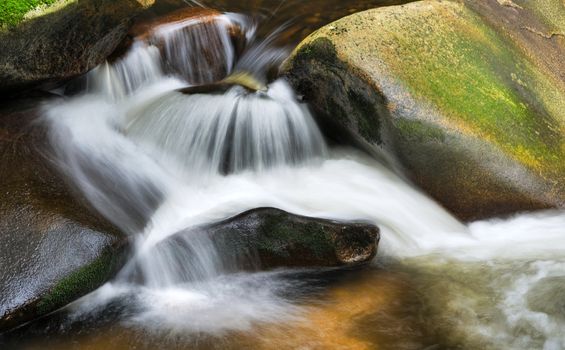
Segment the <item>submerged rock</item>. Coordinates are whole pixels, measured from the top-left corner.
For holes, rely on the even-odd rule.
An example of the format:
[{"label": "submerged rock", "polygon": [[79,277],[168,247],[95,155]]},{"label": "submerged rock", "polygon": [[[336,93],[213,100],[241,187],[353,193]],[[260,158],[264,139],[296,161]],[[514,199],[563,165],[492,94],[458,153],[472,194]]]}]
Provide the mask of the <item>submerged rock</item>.
[{"label": "submerged rock", "polygon": [[522,1],[513,2],[516,6],[503,6],[499,0],[458,2],[428,1],[371,10],[350,16],[333,23],[312,34],[297,48],[285,66],[286,77],[319,113],[319,123],[330,137],[355,144],[372,152],[383,149],[394,155],[411,180],[459,217],[467,220],[525,210],[565,206],[565,86],[564,73],[565,41],[562,22],[558,21],[559,1],[549,1],[543,6]]},{"label": "submerged rock", "polygon": [[376,255],[378,242],[380,237],[378,227],[370,224],[350,222],[340,222],[294,215],[281,210],[270,208],[260,208],[243,213],[230,219],[208,227],[204,229],[215,244],[224,261],[233,266],[242,265],[253,268],[265,269],[279,267],[330,267],[359,264],[370,261]]},{"label": "submerged rock", "polygon": [[4,106],[0,110],[0,179],[0,277],[0,332],[55,310],[93,290],[109,279],[121,265],[126,252],[127,239],[113,227],[75,199],[52,166],[45,152],[48,147],[44,128],[37,120],[39,113],[38,100],[26,101],[21,100]]}]

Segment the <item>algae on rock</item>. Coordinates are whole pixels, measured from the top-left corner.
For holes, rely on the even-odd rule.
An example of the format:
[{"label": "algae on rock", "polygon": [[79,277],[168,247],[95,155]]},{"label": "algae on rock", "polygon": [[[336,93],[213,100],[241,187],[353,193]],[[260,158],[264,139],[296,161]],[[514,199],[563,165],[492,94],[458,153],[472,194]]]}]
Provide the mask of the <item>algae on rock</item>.
[{"label": "algae on rock", "polygon": [[[470,219],[525,210],[565,205],[565,90],[556,78],[529,56],[502,30],[493,26],[472,4],[444,1],[421,1],[406,5],[375,9],[353,15],[337,21],[312,34],[297,48],[285,67],[287,77],[321,115],[319,119],[322,126],[332,123],[344,127],[369,148],[382,148],[394,154],[412,180],[461,218]],[[372,102],[359,104],[356,95],[364,96]]]}]

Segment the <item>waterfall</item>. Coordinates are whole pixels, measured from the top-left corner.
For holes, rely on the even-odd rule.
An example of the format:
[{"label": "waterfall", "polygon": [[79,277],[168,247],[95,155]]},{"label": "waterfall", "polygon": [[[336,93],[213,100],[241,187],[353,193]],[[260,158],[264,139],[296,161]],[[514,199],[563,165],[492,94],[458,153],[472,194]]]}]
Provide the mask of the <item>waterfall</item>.
[{"label": "waterfall", "polygon": [[236,49],[228,26],[236,25],[227,16],[221,16],[211,24],[198,21],[179,22],[158,27],[151,41],[162,42],[163,61],[170,71],[186,78],[189,83],[196,84],[202,84],[220,80],[230,72],[234,65]]},{"label": "waterfall", "polygon": [[168,76],[174,76],[188,85],[209,83],[220,80],[230,73],[234,67],[236,56],[236,45],[231,28],[246,31],[248,35],[252,35],[254,31],[253,24],[246,17],[231,15],[220,15],[209,19],[206,24],[196,19],[182,20],[158,25],[134,39],[126,55],[115,62],[102,64],[87,75],[87,91],[91,93],[103,93],[110,99],[123,99],[141,87],[145,87],[164,79]]},{"label": "waterfall", "polygon": [[241,172],[247,169],[262,170],[273,166],[297,164],[323,156],[326,152],[324,141],[311,116],[306,107],[297,103],[288,85],[283,81],[277,81],[271,85],[266,93],[249,93],[242,87],[233,87],[224,94],[213,95],[201,94],[186,96],[179,92],[172,92],[146,104],[140,109],[128,116],[125,131],[128,136],[151,149],[157,148],[197,177],[208,176],[218,172],[223,173]]},{"label": "waterfall", "polygon": [[111,64],[107,62],[97,67],[87,75],[87,91],[104,94],[108,99],[115,100],[121,100],[141,87],[157,82],[164,77],[164,73],[162,69],[160,52],[158,48],[154,46],[148,46],[142,42],[135,42],[126,57],[114,64]]},{"label": "waterfall", "polygon": [[[327,146],[307,107],[301,103],[285,80],[277,80],[257,91],[250,91],[247,84],[237,85],[243,75],[229,75],[235,65],[236,44],[230,31],[242,30],[252,49],[242,53],[244,58],[268,66],[280,56],[281,48],[268,48],[268,40],[259,44],[264,53],[252,48],[254,25],[243,17],[231,14],[219,16],[208,24],[190,20],[161,25],[135,39],[126,55],[117,61],[104,63],[88,74],[86,93],[71,100],[49,106],[46,112],[50,127],[50,138],[57,161],[67,175],[97,209],[123,231],[135,237],[135,256],[119,275],[118,282],[122,284],[140,284],[153,290],[176,288],[184,284],[215,280],[229,271],[238,271],[237,261],[227,261],[204,232],[197,234],[189,228],[216,221],[255,206],[251,203],[233,206],[224,212],[215,209],[224,204],[206,193],[206,188],[212,188],[228,174],[260,173],[279,168],[296,167],[318,164],[327,156]],[[183,88],[224,79],[227,90],[187,93]],[[246,80],[257,80],[258,87],[263,77],[250,77]],[[255,264],[247,257],[240,259],[246,264]],[[197,218],[213,212],[213,218]]]},{"label": "waterfall", "polygon": [[[564,260],[559,251],[565,242],[565,214],[557,211],[463,225],[437,204],[377,161],[349,149],[329,149],[308,109],[282,79],[271,82],[265,91],[253,91],[237,84],[209,92],[185,93],[182,88],[220,81],[230,74],[244,69],[254,74],[259,83],[267,82],[266,67],[277,64],[287,51],[256,40],[254,23],[241,16],[225,15],[206,27],[193,21],[175,23],[158,28],[149,39],[137,40],[121,60],[99,66],[88,75],[88,87],[84,94],[46,107],[45,112],[55,159],[63,171],[99,212],[135,239],[134,255],[116,279],[79,303],[79,310],[88,310],[120,297],[142,306],[131,322],[143,326],[199,332],[221,333],[226,330],[246,330],[255,322],[279,321],[296,317],[298,308],[283,296],[293,287],[282,276],[286,272],[242,273],[237,261],[226,257],[199,227],[225,219],[252,208],[270,206],[303,215],[342,220],[368,220],[380,226],[382,235],[379,257],[397,260],[411,267],[447,266],[456,271],[463,271],[469,262],[482,262],[490,266],[511,262],[516,270],[505,271],[511,276],[522,273],[522,279],[538,281],[546,277],[563,276],[559,269]],[[522,335],[513,345],[526,349],[533,342],[519,325],[524,318],[550,346],[565,345],[565,340],[558,330],[562,323],[557,317],[536,312],[524,306],[527,290],[522,293],[504,289],[501,304],[492,304],[492,309],[502,308],[505,321],[487,320],[477,332],[484,334]],[[243,32],[247,48],[240,53],[228,29],[235,27]],[[521,280],[511,277],[507,285],[523,288]],[[521,304],[525,311],[518,319],[511,314]],[[519,270],[526,263],[531,265],[529,270]]]}]

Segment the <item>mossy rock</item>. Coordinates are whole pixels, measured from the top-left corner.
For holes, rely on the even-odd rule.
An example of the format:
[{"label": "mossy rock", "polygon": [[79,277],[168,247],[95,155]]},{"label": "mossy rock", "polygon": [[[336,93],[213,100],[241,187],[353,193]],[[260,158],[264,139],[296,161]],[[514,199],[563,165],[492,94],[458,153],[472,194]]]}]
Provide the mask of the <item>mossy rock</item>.
[{"label": "mossy rock", "polygon": [[506,6],[489,1],[424,1],[366,11],[341,19],[315,32],[301,43],[284,67],[285,75],[319,113],[320,124],[335,138],[351,140],[371,151],[382,149],[393,154],[413,181],[455,214],[466,220],[540,208],[561,207],[565,206],[565,85],[560,77],[564,66],[543,56],[542,47],[548,54],[565,57],[565,42],[560,34],[547,38],[527,29],[520,29],[530,34],[517,35],[520,24],[508,28],[505,20],[499,26],[489,13],[496,7],[498,19],[505,16],[541,33],[555,31],[543,20],[542,11],[520,6]]},{"label": "mossy rock", "polygon": [[267,269],[281,267],[332,267],[352,265],[368,262],[376,255],[379,237],[379,229],[375,226],[370,224],[354,222],[340,222],[315,218],[299,216],[280,210],[272,208],[259,208],[241,214],[223,222],[204,228],[202,232],[210,236],[215,245],[221,254],[225,268],[229,270],[231,266],[241,266],[251,269]]},{"label": "mossy rock", "polygon": [[127,254],[127,237],[87,206],[85,201],[70,190],[51,162],[46,152],[49,148],[44,125],[38,122],[42,102],[53,101],[54,96],[6,102],[0,109],[0,188],[0,242],[0,332],[34,319],[57,309],[95,289],[113,276]]},{"label": "mossy rock", "polygon": [[0,93],[6,94],[36,87],[41,84],[50,86],[85,73],[104,61],[118,46],[125,38],[134,18],[144,8],[143,4],[135,0],[98,0],[61,2],[61,6],[57,6],[51,10],[47,9],[42,15],[20,22],[21,12],[35,4],[48,4],[54,2],[50,0],[37,1],[33,0],[19,2],[10,0],[1,11],[5,22],[0,34]]}]

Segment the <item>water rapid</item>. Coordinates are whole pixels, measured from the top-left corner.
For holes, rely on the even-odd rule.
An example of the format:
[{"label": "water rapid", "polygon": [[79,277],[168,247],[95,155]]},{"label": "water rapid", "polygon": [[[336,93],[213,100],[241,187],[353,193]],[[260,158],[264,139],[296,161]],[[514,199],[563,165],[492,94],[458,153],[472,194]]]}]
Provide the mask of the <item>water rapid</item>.
[{"label": "water rapid", "polygon": [[[275,64],[285,51],[263,43],[240,54],[229,33],[232,25],[243,31],[248,44],[253,42],[255,25],[241,16],[225,15],[213,25],[194,32],[188,29],[194,22],[178,22],[155,31],[153,41],[136,40],[124,58],[101,66],[89,74],[86,92],[45,108],[54,154],[62,170],[97,210],[134,239],[136,245],[131,260],[115,279],[71,307],[81,315],[121,298],[136,304],[136,312],[123,322],[154,330],[215,333],[249,329],[259,322],[290,322],[303,316],[302,309],[288,298],[289,290],[301,288],[284,277],[289,271],[245,272],[204,234],[188,234],[186,229],[217,222],[252,208],[275,207],[301,215],[335,219],[372,221],[381,228],[382,239],[376,264],[400,264],[405,269],[416,270],[419,278],[430,277],[425,284],[456,311],[445,308],[440,318],[460,319],[451,323],[454,335],[464,333],[468,343],[485,348],[508,344],[521,349],[539,348],[554,349],[565,347],[563,314],[535,304],[536,299],[563,297],[558,287],[563,285],[565,259],[560,248],[565,244],[565,213],[557,211],[524,214],[510,218],[474,222],[466,226],[381,163],[350,149],[329,149],[310,112],[283,79],[270,82],[266,91],[252,91],[236,84],[219,92],[186,94],[178,90],[190,86],[214,82],[246,66]],[[472,293],[460,294],[453,285],[431,282],[469,272],[480,270],[469,274]],[[475,311],[485,309],[491,317],[479,319]]]}]

